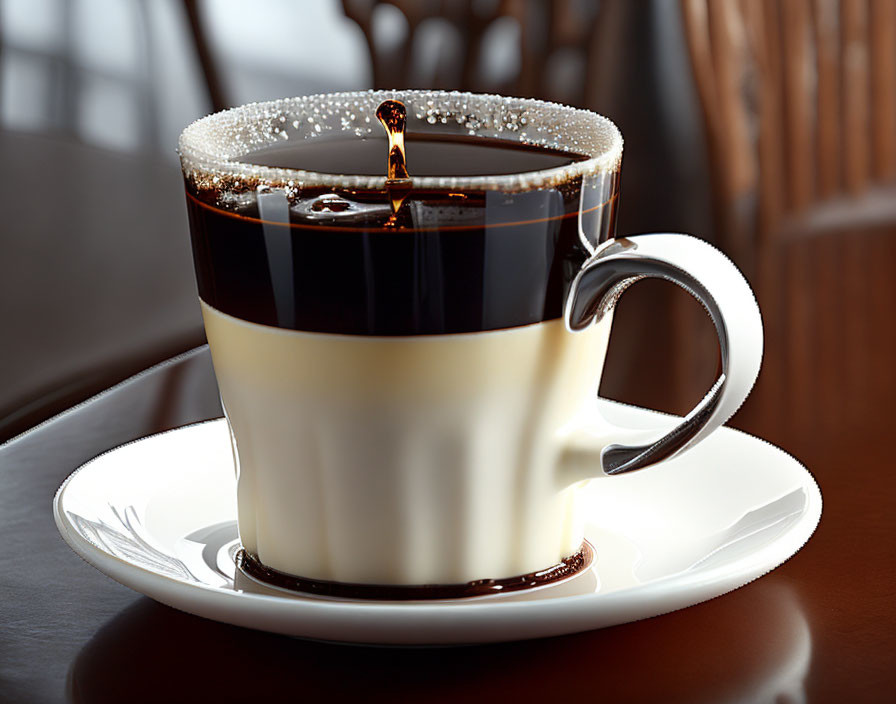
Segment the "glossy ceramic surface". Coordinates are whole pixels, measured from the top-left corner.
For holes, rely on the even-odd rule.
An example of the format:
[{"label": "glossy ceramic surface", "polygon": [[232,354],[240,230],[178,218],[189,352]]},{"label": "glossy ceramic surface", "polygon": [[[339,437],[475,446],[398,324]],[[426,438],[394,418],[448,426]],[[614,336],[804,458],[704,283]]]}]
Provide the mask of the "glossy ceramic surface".
[{"label": "glossy ceramic surface", "polygon": [[[157,435],[117,448],[85,464],[62,485],[54,501],[55,520],[64,539],[85,560],[121,583],[173,607],[219,621],[302,637],[337,641],[394,644],[450,644],[503,641],[573,633],[656,616],[724,594],[770,571],[799,550],[813,533],[821,514],[821,495],[811,475],[790,456],[766,442],[734,430],[722,429],[692,451],[642,473],[592,480],[581,488],[588,507],[587,539],[595,546],[596,558],[591,569],[561,584],[502,596],[451,601],[399,603],[332,600],[283,593],[257,584],[237,572],[233,559],[238,546],[232,460],[225,422],[217,420]],[[636,408],[599,400],[594,410],[623,427],[670,427],[679,419]]]}]

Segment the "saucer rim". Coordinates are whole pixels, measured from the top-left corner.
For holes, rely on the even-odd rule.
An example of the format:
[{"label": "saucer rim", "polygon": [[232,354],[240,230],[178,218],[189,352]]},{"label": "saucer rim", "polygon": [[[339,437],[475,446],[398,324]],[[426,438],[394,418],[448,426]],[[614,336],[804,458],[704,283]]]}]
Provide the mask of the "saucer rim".
[{"label": "saucer rim", "polygon": [[[499,611],[503,617],[530,610],[532,601],[502,601],[478,597],[449,600],[407,602],[338,600],[259,594],[183,580],[156,572],[111,554],[75,530],[61,512],[65,490],[78,475],[103,457],[130,445],[202,425],[225,422],[223,416],[188,424],[126,442],[97,455],[81,465],[63,481],[53,497],[54,519],[62,538],[76,554],[93,567],[123,586],[148,595],[148,590],[139,589],[117,577],[118,573],[133,575],[136,571],[147,582],[167,591],[173,586],[181,592],[198,590],[225,604],[234,599],[286,611],[351,612],[351,616],[379,618],[385,615],[416,614],[446,621],[457,616],[457,612]],[[802,549],[817,529],[822,513],[823,501],[820,489],[811,471],[789,453],[767,441],[735,428],[725,426],[720,432],[734,433],[768,446],[805,474],[802,488],[806,490],[806,505],[798,520],[783,536],[729,563],[687,573],[675,573],[637,585],[603,593],[592,593],[555,597],[550,600],[551,609],[572,608],[599,599],[605,608],[612,608],[615,602],[623,604],[633,596],[648,600],[672,581],[676,582],[676,592],[692,594],[708,587],[711,595],[685,599],[686,604],[634,619],[621,618],[620,623],[657,616],[710,600],[731,592],[778,568]],[[621,406],[670,417],[676,416],[612,400],[600,398],[597,402]],[[182,607],[171,604],[153,589],[152,598],[184,611]],[[723,592],[710,587],[719,584],[728,586]],[[593,626],[584,625],[581,630],[592,630]]]}]

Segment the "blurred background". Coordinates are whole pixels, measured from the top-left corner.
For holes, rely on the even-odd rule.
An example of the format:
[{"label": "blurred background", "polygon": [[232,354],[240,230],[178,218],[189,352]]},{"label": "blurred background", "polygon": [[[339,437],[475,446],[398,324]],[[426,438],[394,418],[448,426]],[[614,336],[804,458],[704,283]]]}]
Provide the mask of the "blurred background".
[{"label": "blurred background", "polygon": [[[616,121],[626,138],[618,235],[655,231],[691,232],[714,243],[736,260],[756,290],[765,317],[767,353],[759,385],[733,424],[762,435],[811,463],[818,437],[870,436],[888,430],[889,404],[896,390],[893,354],[896,250],[896,1],[879,0],[254,0],[0,0],[0,442],[159,361],[203,343],[175,146],[181,128],[211,111],[251,101],[335,90],[409,87],[463,89],[551,99],[595,110]],[[718,350],[712,327],[699,305],[671,284],[647,280],[628,290],[619,307],[601,394],[679,414],[690,409],[716,378]]]}]

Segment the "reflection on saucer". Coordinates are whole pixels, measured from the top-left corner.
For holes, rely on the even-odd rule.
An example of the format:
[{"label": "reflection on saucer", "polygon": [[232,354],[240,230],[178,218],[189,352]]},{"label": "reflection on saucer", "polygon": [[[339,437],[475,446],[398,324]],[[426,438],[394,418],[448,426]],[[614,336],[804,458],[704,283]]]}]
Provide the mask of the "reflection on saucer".
[{"label": "reflection on saucer", "polygon": [[523,596],[527,599],[545,591],[556,597],[555,590],[570,582],[587,584],[594,592],[595,577],[592,565],[594,558],[593,546],[586,540],[578,551],[558,564],[544,570],[502,579],[484,579],[461,584],[408,585],[354,584],[315,580],[289,575],[267,567],[244,549],[237,550],[234,556],[231,547],[228,552],[236,564],[233,586],[240,591],[254,591],[256,586],[267,592],[274,591],[277,596],[332,599],[360,603],[381,604],[391,602],[407,604],[411,603],[478,602],[485,599],[507,601],[506,597]]},{"label": "reflection on saucer", "polygon": [[[228,521],[212,525],[184,536],[184,542],[195,546],[195,558],[190,561],[191,570],[207,584],[217,584],[242,592],[285,598],[327,600],[340,598],[293,591],[266,584],[244,573],[237,565],[241,549],[236,521]],[[586,562],[583,569],[558,581],[506,593],[466,597],[464,601],[496,600],[509,601],[554,598],[596,593],[601,586],[594,559],[593,549],[589,543]]]},{"label": "reflection on saucer", "polygon": [[350,646],[306,641],[249,630],[195,617],[141,598],[102,627],[78,654],[69,671],[68,698],[73,703],[136,702],[241,702],[325,697],[337,701],[381,700],[414,701],[421,699],[450,702],[552,700],[561,695],[589,700],[725,702],[805,701],[803,685],[811,660],[811,634],[801,608],[787,588],[767,579],[719,599],[668,615],[631,624],[569,636],[496,645],[449,648],[391,648]]}]

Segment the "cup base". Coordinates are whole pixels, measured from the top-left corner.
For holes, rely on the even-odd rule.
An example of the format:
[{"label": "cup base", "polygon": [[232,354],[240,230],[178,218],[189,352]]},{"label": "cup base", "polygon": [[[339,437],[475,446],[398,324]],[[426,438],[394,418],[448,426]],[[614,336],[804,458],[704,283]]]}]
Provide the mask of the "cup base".
[{"label": "cup base", "polygon": [[309,579],[284,573],[266,566],[253,555],[241,548],[236,556],[236,565],[246,576],[265,585],[293,592],[325,597],[385,601],[407,601],[457,599],[495,595],[535,588],[565,580],[587,569],[593,563],[594,551],[589,541],[584,541],[579,550],[559,563],[545,569],[522,575],[498,579],[484,579],[457,584],[396,585],[351,583]]}]

